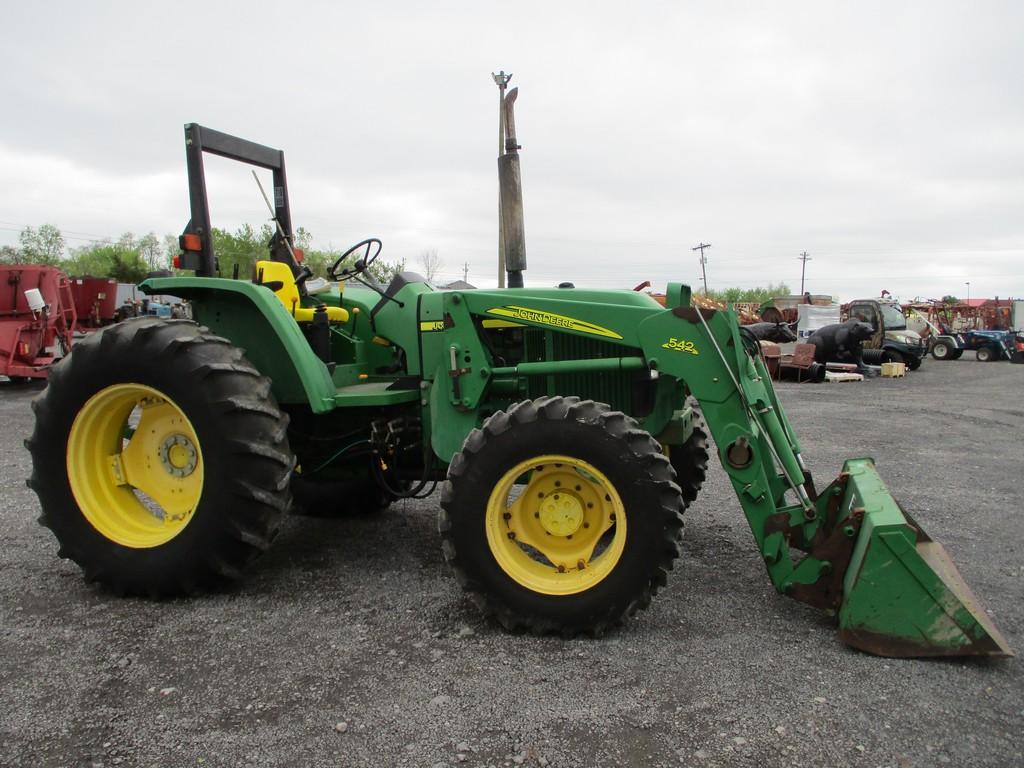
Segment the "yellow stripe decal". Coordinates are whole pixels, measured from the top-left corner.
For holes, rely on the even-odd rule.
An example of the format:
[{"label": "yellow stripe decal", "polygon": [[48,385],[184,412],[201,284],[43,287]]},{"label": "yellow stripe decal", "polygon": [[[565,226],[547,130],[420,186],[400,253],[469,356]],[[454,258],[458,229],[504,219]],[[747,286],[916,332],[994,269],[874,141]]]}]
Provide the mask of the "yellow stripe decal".
[{"label": "yellow stripe decal", "polygon": [[623,339],[621,335],[613,331],[591,323],[541,310],[511,305],[509,306],[492,308],[487,310],[489,314],[575,331],[613,339]]},{"label": "yellow stripe decal", "polygon": [[483,328],[513,328],[524,327],[522,323],[518,323],[509,321],[494,319],[486,319],[482,321]]},{"label": "yellow stripe decal", "polygon": [[443,331],[445,326],[443,319],[438,321],[422,321],[419,325],[419,330],[422,332],[426,332]]}]

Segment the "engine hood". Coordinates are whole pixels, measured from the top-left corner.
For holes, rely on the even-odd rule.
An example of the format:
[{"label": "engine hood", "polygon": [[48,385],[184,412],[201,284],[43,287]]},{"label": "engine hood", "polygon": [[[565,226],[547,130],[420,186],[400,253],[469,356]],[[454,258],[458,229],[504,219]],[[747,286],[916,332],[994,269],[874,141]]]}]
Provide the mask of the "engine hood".
[{"label": "engine hood", "polygon": [[886,338],[893,341],[913,346],[920,345],[922,338],[920,334],[914,331],[901,329],[902,330],[888,331],[885,334]]}]

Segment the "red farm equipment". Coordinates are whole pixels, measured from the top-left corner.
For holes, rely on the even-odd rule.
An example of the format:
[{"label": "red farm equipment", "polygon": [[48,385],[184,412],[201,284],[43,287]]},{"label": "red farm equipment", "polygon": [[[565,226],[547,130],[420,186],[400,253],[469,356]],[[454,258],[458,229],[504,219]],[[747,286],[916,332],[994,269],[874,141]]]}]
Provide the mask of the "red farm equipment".
[{"label": "red farm equipment", "polygon": [[70,288],[77,318],[77,331],[95,330],[117,321],[117,280],[113,278],[84,276],[70,278]]},{"label": "red farm equipment", "polygon": [[5,375],[13,381],[47,377],[51,364],[70,350],[77,317],[69,279],[59,268],[36,265],[0,265],[0,375]]}]

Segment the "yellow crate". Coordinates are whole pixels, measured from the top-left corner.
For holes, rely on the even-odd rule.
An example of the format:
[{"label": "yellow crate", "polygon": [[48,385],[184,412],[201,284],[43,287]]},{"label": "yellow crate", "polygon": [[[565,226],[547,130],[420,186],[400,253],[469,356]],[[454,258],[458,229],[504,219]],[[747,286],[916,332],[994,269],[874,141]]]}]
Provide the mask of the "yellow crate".
[{"label": "yellow crate", "polygon": [[881,364],[881,376],[893,378],[902,377],[906,376],[907,367],[905,363],[895,362],[887,362]]}]

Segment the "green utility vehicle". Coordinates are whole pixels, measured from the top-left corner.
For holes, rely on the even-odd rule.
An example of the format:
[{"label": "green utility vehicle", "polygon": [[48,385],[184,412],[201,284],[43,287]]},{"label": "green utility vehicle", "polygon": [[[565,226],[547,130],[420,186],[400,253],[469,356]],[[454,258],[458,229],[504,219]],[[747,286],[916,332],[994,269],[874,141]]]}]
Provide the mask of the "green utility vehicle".
[{"label": "green utility vehicle", "polygon": [[[678,558],[683,511],[698,497],[711,450],[728,475],[777,591],[836,614],[844,642],[881,655],[1012,655],[946,554],[892,499],[870,459],[849,459],[835,481],[818,490],[802,458],[802,449],[776,397],[755,340],[741,329],[734,313],[692,307],[689,287],[670,282],[665,307],[634,291],[520,287],[526,265],[515,125],[508,113],[506,151],[499,160],[509,289],[440,291],[410,271],[377,286],[366,269],[381,252],[381,241],[370,237],[334,263],[328,290],[316,292],[293,244],[283,153],[193,124],[185,128],[192,212],[181,242],[180,268],[194,275],[148,280],[143,290],[184,297],[196,321],[148,318],[126,321],[87,337],[53,370],[48,389],[37,399],[30,485],[41,499],[42,520],[89,578],[118,593],[159,597],[192,594],[235,578],[272,542],[298,488],[325,513],[348,501],[370,508],[427,493],[440,481],[439,542],[461,586],[482,610],[508,628],[558,634],[600,634],[647,606]],[[204,152],[272,170],[276,232],[250,280],[218,278],[203,173]]]},{"label": "green utility vehicle", "polygon": [[899,303],[889,297],[877,299],[858,299],[849,303],[847,310],[848,318],[865,321],[874,327],[876,333],[863,344],[865,362],[876,364],[891,362],[904,362],[910,370],[918,370],[928,351],[928,345],[916,331],[907,328],[907,319]]}]

